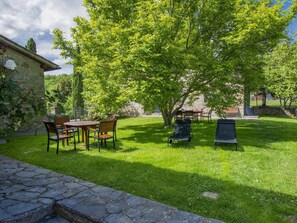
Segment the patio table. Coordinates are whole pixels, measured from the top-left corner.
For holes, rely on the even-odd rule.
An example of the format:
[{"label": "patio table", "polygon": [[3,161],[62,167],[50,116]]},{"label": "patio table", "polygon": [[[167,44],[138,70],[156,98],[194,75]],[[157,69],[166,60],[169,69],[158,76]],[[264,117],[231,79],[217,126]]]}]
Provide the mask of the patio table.
[{"label": "patio table", "polygon": [[87,129],[90,127],[96,127],[101,122],[97,121],[69,121],[71,122],[66,122],[63,124],[67,127],[77,127],[82,129],[82,141],[85,142],[85,147],[88,151],[89,145],[88,147],[89,142],[87,133],[88,133]]}]

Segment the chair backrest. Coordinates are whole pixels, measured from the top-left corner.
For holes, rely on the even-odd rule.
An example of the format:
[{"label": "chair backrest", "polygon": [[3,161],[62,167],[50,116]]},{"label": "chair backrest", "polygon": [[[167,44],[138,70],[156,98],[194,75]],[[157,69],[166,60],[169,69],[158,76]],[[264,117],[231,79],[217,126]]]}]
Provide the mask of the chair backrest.
[{"label": "chair backrest", "polygon": [[115,122],[114,125],[114,129],[116,129],[117,122],[118,118],[116,115],[113,115],[109,116],[107,120],[110,121],[114,121]]},{"label": "chair backrest", "polygon": [[184,110],[184,115],[187,116],[193,116],[194,112],[193,110],[186,110],[185,112]]},{"label": "chair backrest", "polygon": [[182,110],[178,110],[177,112],[176,110],[175,117],[178,118],[182,118],[183,116],[183,111]]},{"label": "chair backrest", "polygon": [[58,132],[58,130],[54,122],[50,121],[44,121],[44,122],[48,135],[51,133],[56,133],[54,134],[59,135]]},{"label": "chair backrest", "polygon": [[187,118],[185,119],[179,119],[175,120],[175,124],[191,124],[192,120],[191,122],[191,119]]},{"label": "chair backrest", "polygon": [[179,123],[179,122],[174,124],[174,136],[177,137],[182,137],[184,136],[189,137],[190,135],[191,130],[190,125],[189,123]]},{"label": "chair backrest", "polygon": [[117,120],[108,120],[104,121],[100,121],[99,128],[99,132],[113,132],[115,131],[116,121]]},{"label": "chair backrest", "polygon": [[220,118],[217,122],[216,135],[216,139],[220,139],[225,140],[235,139],[236,137],[236,131],[235,120],[221,119]]},{"label": "chair backrest", "polygon": [[69,122],[70,120],[69,116],[63,116],[59,117],[55,117],[54,119],[55,125],[56,123],[57,128],[64,128],[64,124],[65,122]]}]

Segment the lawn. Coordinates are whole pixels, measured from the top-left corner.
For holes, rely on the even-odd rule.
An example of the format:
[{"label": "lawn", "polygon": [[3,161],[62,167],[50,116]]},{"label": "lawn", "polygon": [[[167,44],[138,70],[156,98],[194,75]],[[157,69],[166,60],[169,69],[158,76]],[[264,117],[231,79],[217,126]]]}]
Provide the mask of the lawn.
[{"label": "lawn", "polygon": [[[87,152],[82,145],[78,147],[78,151],[74,153],[72,145],[60,150],[59,155],[55,155],[55,146],[53,142],[49,153],[46,152],[46,135],[13,137],[9,139],[8,143],[0,146],[0,153],[26,162],[102,185],[110,187],[143,197],[161,202],[196,214],[229,222],[296,222],[297,212],[297,124],[296,119],[264,117],[259,120],[251,121],[242,120],[237,122],[237,132],[239,144],[239,151],[236,151],[234,145],[217,146],[217,150],[213,150],[213,144],[215,129],[215,122],[211,124],[205,123],[192,123],[193,138],[187,148],[181,142],[168,147],[167,138],[173,130],[162,127],[162,118],[133,118],[119,119],[117,133],[118,138],[116,151],[113,151],[111,142],[98,153],[96,147]],[[216,201],[202,196],[205,191],[216,192],[220,195]]]},{"label": "lawn", "polygon": [[[268,100],[266,100],[266,106],[276,107],[280,107],[280,101],[277,99],[274,100],[270,99]],[[262,100],[258,100],[258,102],[255,100],[251,100],[250,105],[253,106],[261,106],[262,104]],[[297,102],[295,101],[293,101],[291,105],[291,108],[297,108]]]}]

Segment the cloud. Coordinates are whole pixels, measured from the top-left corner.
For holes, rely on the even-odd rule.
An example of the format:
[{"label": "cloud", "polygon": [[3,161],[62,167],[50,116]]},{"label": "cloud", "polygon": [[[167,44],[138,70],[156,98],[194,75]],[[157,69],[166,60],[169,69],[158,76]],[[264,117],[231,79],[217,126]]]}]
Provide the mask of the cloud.
[{"label": "cloud", "polygon": [[[74,26],[73,17],[80,16],[86,17],[87,15],[83,6],[82,7],[83,0],[49,0],[51,1],[43,0],[29,0],[25,1],[21,0],[10,0],[8,1],[0,1],[0,34],[9,38],[21,45],[25,45],[29,38],[33,37],[37,46],[37,53],[44,57],[53,61],[57,61],[60,63],[65,63],[64,59],[60,58],[59,51],[52,49],[53,45],[52,43],[53,37],[51,33],[54,28],[62,29],[68,37],[70,32],[69,28]],[[72,69],[70,72],[70,65],[59,64],[63,69],[57,72],[63,73],[67,72],[72,73]]]}]

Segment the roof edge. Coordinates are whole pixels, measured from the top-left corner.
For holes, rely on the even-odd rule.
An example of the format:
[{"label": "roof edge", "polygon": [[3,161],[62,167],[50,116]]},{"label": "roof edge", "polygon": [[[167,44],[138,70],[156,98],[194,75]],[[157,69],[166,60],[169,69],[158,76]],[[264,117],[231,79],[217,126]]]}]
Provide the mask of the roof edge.
[{"label": "roof edge", "polygon": [[27,56],[32,59],[40,63],[45,71],[49,71],[61,69],[62,68],[58,65],[39,55],[29,50],[13,41],[4,36],[0,34],[0,44],[4,45],[4,47],[9,47],[17,51],[22,54]]}]

